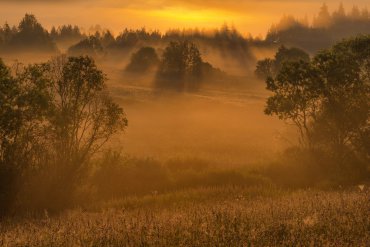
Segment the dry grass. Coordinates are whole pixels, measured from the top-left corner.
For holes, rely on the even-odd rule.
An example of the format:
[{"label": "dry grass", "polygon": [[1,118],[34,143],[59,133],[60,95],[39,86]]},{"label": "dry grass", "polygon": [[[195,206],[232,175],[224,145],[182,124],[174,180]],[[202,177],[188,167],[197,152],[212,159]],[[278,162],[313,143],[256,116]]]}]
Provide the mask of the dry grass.
[{"label": "dry grass", "polygon": [[93,206],[88,210],[73,210],[58,216],[49,217],[46,212],[43,217],[18,220],[10,219],[1,224],[0,233],[0,246],[7,246],[367,246],[370,242],[370,219],[367,215],[370,211],[369,191],[301,191],[289,192],[267,187],[261,188],[221,187],[223,188],[206,188],[175,192],[170,194],[128,198],[98,206]]}]

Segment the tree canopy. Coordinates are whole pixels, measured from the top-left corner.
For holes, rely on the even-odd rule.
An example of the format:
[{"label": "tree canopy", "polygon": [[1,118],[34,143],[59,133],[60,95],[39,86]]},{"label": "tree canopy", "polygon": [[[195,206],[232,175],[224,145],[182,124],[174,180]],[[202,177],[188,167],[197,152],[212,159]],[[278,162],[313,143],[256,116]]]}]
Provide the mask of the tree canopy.
[{"label": "tree canopy", "polygon": [[157,54],[154,48],[152,47],[142,47],[136,52],[132,54],[130,62],[126,68],[126,71],[137,73],[147,72],[152,69],[156,67],[159,63],[159,59]]},{"label": "tree canopy", "polygon": [[163,54],[159,67],[157,78],[159,86],[162,87],[174,88],[181,91],[193,90],[199,87],[200,79],[201,79],[202,65],[203,62],[199,51],[195,44],[187,41],[179,41],[177,42],[171,42],[166,48]]},{"label": "tree canopy", "polygon": [[285,46],[281,46],[275,55],[274,59],[270,59],[268,58],[257,62],[257,66],[255,72],[258,77],[261,78],[265,79],[270,76],[276,76],[276,75],[282,68],[284,64],[288,62],[301,61],[309,61],[310,59],[309,55],[304,51],[300,49],[296,48],[286,48]]},{"label": "tree canopy", "polygon": [[367,148],[369,144],[370,112],[370,35],[364,35],[338,43],[330,49],[320,52],[310,61],[303,61],[286,63],[275,77],[267,78],[267,89],[273,92],[273,96],[269,97],[265,111],[268,115],[275,115],[280,118],[294,123],[299,129],[301,144],[311,149],[320,148],[343,160],[354,155],[369,162],[369,152]]},{"label": "tree canopy", "polygon": [[88,57],[69,57],[61,56],[47,63],[24,66],[17,64],[13,72],[0,60],[0,181],[0,214],[5,212],[15,201],[19,181],[25,182],[23,176],[28,172],[45,173],[51,178],[47,185],[50,194],[45,195],[45,200],[54,201],[57,206],[69,202],[63,198],[56,198],[71,193],[86,173],[87,162],[110,138],[115,133],[124,130],[127,125],[127,120],[122,108],[113,101],[106,89],[106,77],[96,66],[94,61]]},{"label": "tree canopy", "polygon": [[100,39],[94,36],[89,36],[88,38],[84,39],[76,44],[72,46],[68,49],[68,53],[75,56],[82,55],[87,55],[93,57],[98,57],[104,55],[104,49],[100,40]]},{"label": "tree canopy", "polygon": [[11,29],[8,24],[5,24],[3,28],[0,31],[0,37],[4,36],[2,48],[6,48],[3,50],[20,51],[29,51],[36,52],[34,51],[45,52],[53,52],[57,51],[56,43],[54,43],[47,30],[43,28],[34,15],[26,14],[19,24],[17,28],[15,27]]},{"label": "tree canopy", "polygon": [[361,10],[356,6],[353,6],[352,10],[346,13],[342,3],[335,11],[330,12],[327,5],[323,4],[318,13],[311,25],[307,18],[299,19],[295,18],[292,16],[284,16],[279,23],[272,25],[266,37],[265,42],[273,45],[277,43],[301,48],[311,53],[315,53],[323,49],[326,49],[342,39],[360,34],[368,34],[370,31],[370,16],[368,10],[365,8]]}]

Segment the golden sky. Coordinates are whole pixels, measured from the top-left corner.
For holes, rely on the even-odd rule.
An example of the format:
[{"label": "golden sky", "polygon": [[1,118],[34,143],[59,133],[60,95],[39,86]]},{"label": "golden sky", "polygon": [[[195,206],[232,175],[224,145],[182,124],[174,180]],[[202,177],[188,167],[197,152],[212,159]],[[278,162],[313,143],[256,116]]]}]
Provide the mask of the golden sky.
[{"label": "golden sky", "polygon": [[[40,21],[45,27],[49,28],[53,25],[70,24],[76,24],[86,28],[99,24],[103,27],[111,29],[116,34],[125,28],[139,28],[156,29],[163,31],[173,28],[192,28],[196,27],[210,29],[219,27],[225,23],[233,25],[244,34],[251,33],[255,35],[264,35],[272,23],[278,21],[282,15],[293,15],[299,17],[307,16],[312,18],[322,4],[324,0],[306,0],[300,1],[286,0],[182,0],[0,0],[0,23],[7,21],[11,24],[17,24],[19,20],[26,12],[35,14]],[[362,7],[370,7],[370,0],[347,0],[343,2],[346,8],[351,9],[353,4]],[[331,10],[337,9],[340,1],[334,0],[325,0]]]}]

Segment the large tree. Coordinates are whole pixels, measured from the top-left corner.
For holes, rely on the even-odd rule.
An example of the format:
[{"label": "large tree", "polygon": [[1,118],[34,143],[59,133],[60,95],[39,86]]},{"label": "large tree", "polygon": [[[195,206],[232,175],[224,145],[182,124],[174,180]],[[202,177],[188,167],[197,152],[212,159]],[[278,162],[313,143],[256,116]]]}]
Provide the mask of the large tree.
[{"label": "large tree", "polygon": [[[44,194],[43,198],[47,204],[55,202],[53,206],[61,207],[70,201],[71,195],[87,171],[89,159],[101,149],[114,133],[121,131],[127,126],[127,120],[122,108],[113,101],[106,88],[106,77],[96,66],[93,60],[88,57],[66,57],[62,56],[54,59],[48,63],[26,66],[16,65],[13,73],[0,60],[0,196],[0,211],[5,212],[15,200],[19,189],[25,181],[24,175],[28,173],[34,176],[42,176]],[[32,194],[30,190],[28,194]]]},{"label": "large tree", "polygon": [[23,67],[19,65],[15,66],[15,70],[12,76],[11,70],[0,60],[0,214],[5,213],[15,201],[22,178],[25,172],[31,165],[38,166],[43,164],[46,160],[44,155],[47,151],[47,142],[45,136],[47,118],[51,96],[49,92],[50,83],[43,74],[46,70],[46,66],[42,65],[34,65]]},{"label": "large tree", "polygon": [[49,75],[53,86],[52,91],[53,98],[50,107],[51,111],[49,119],[50,125],[50,131],[49,131],[54,160],[55,168],[54,172],[56,172],[60,181],[56,181],[57,184],[65,184],[63,191],[73,190],[86,173],[89,159],[101,149],[114,133],[121,131],[127,126],[127,120],[122,108],[113,101],[106,88],[106,76],[96,66],[93,60],[88,57],[80,56],[82,57],[60,57],[51,61],[48,65],[49,67]]},{"label": "large tree", "polygon": [[265,112],[270,115],[276,115],[281,118],[292,122],[299,128],[301,143],[310,148],[322,148],[338,157],[344,157],[349,154],[355,154],[369,157],[368,151],[364,152],[363,147],[368,146],[367,136],[369,136],[370,116],[370,36],[367,35],[344,41],[339,43],[332,48],[321,52],[310,62],[300,62],[286,63],[275,77],[267,78],[267,89],[274,93],[268,100]]}]

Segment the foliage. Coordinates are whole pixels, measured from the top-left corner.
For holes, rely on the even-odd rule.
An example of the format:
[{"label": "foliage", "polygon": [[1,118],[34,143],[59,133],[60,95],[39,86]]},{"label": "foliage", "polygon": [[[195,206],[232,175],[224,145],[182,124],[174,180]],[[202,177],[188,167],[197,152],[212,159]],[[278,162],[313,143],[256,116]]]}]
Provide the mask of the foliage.
[{"label": "foliage", "polygon": [[9,25],[5,24],[3,28],[0,28],[0,41],[2,36],[4,40],[0,44],[3,43],[1,47],[3,51],[9,52],[9,50],[14,51],[32,52],[36,51],[43,52],[53,52],[57,51],[56,45],[52,40],[47,30],[44,29],[40,23],[39,23],[34,15],[26,14],[19,24],[18,28],[15,27],[11,29]]},{"label": "foliage", "polygon": [[202,59],[200,53],[197,47],[193,43],[186,41],[182,42],[171,42],[166,48],[163,54],[159,68],[157,78],[159,87],[164,87],[173,88],[179,91],[193,90],[199,87],[200,77],[201,79]]},{"label": "foliage", "polygon": [[44,133],[44,124],[49,111],[48,104],[50,100],[50,96],[48,90],[50,84],[42,75],[45,71],[46,67],[42,65],[31,65],[17,70],[15,77],[11,75],[10,69],[5,66],[0,59],[0,160],[0,171],[1,181],[0,194],[1,214],[9,208],[14,201],[18,191],[19,183],[23,178],[24,172],[28,169],[30,164],[37,165],[41,165],[45,160],[44,154],[46,143]]},{"label": "foliage", "polygon": [[[358,143],[363,141],[369,127],[370,115],[370,72],[369,68],[370,52],[370,36],[361,36],[338,43],[332,49],[320,52],[311,62],[296,62],[285,64],[276,77],[267,79],[267,89],[274,93],[267,101],[266,114],[275,115],[282,119],[292,121],[299,129],[302,144],[307,147],[325,149],[338,159],[339,164],[343,164],[353,158],[353,152],[361,156],[365,155],[361,150]],[[366,141],[362,144],[366,147]]]},{"label": "foliage", "polygon": [[100,39],[94,36],[89,36],[88,38],[84,39],[76,44],[72,46],[68,49],[68,53],[75,56],[82,55],[86,55],[94,57],[98,57],[104,55],[104,49],[101,43]]},{"label": "foliage", "polygon": [[[19,187],[23,187],[27,181],[26,175],[39,176],[52,179],[45,186],[55,198],[70,195],[86,173],[87,162],[108,140],[115,133],[124,129],[127,125],[127,120],[122,109],[111,99],[105,89],[105,76],[96,66],[93,60],[88,57],[60,57],[48,63],[25,66],[17,65],[13,76],[8,68],[1,62],[0,67],[0,132],[1,136],[0,145],[0,174],[3,179],[0,187],[2,211],[10,207],[18,195]],[[65,197],[62,202],[68,203]]]},{"label": "foliage", "polygon": [[366,7],[362,10],[355,6],[353,8],[351,12],[346,13],[342,4],[340,4],[338,9],[331,13],[329,11],[328,6],[324,4],[321,8],[316,18],[314,18],[313,23],[310,25],[307,19],[300,20],[290,16],[284,16],[278,24],[272,25],[266,37],[265,42],[272,45],[277,43],[301,48],[311,53],[314,53],[331,46],[342,39],[360,34],[368,34],[370,31],[370,25],[369,13]]},{"label": "foliage", "polygon": [[310,59],[309,55],[304,51],[300,49],[296,48],[286,48],[285,46],[281,46],[278,50],[276,54],[274,59],[270,59],[268,58],[257,62],[257,66],[255,72],[256,75],[260,78],[265,79],[269,77],[273,77],[277,75],[282,68],[284,64],[290,62],[301,61],[308,62]]},{"label": "foliage", "polygon": [[57,27],[57,28],[53,26],[50,32],[50,35],[52,39],[58,42],[64,42],[72,40],[76,42],[77,42],[83,39],[84,37],[79,27],[75,25],[76,26],[68,25],[64,25]]},{"label": "foliage", "polygon": [[137,73],[141,73],[149,71],[154,68],[159,64],[159,59],[157,54],[154,48],[150,47],[143,47],[133,54],[131,57],[130,63],[126,66],[126,71]]},{"label": "foliage", "polygon": [[81,176],[79,172],[83,173],[87,160],[93,155],[108,141],[112,134],[122,130],[126,127],[127,121],[122,109],[118,105],[114,103],[105,90],[105,76],[96,66],[93,60],[88,57],[70,57],[67,59],[62,57],[51,62],[50,64],[52,80],[54,86],[52,110],[52,117],[50,118],[51,128],[51,138],[55,150],[56,162],[63,166],[68,165],[69,167],[67,177],[72,178]]}]

